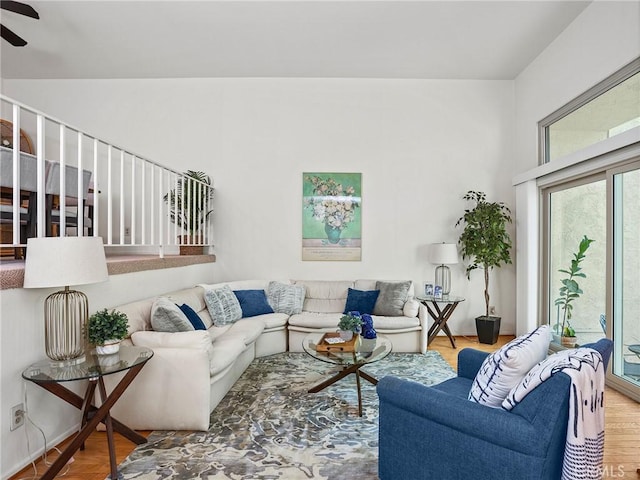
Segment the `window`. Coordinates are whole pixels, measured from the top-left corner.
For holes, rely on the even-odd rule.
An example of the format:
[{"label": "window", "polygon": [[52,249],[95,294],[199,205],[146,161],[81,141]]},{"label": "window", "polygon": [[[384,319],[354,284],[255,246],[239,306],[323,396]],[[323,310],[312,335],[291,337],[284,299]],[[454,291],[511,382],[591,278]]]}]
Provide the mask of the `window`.
[{"label": "window", "polygon": [[578,151],[584,148],[636,128],[640,128],[640,58],[639,58],[596,86],[589,90],[543,120],[539,123],[540,151],[540,163],[547,163]]}]

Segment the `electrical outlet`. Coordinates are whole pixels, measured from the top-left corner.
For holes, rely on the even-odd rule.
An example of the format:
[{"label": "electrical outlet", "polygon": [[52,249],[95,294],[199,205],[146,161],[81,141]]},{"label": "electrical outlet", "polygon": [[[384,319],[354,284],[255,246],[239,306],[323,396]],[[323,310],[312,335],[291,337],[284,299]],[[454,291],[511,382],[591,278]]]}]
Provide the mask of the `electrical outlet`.
[{"label": "electrical outlet", "polygon": [[130,236],[130,229],[129,227],[125,227],[125,236]]},{"label": "electrical outlet", "polygon": [[495,306],[490,306],[489,309],[489,313],[490,315],[494,315],[496,314],[496,310]]},{"label": "electrical outlet", "polygon": [[25,416],[24,407],[22,403],[11,408],[11,419],[10,430],[12,431],[24,425]]}]

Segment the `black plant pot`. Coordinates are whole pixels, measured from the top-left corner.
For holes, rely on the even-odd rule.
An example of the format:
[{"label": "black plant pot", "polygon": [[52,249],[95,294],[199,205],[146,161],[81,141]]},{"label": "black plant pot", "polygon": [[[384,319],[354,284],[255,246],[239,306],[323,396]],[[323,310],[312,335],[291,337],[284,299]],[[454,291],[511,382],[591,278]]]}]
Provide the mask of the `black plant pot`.
[{"label": "black plant pot", "polygon": [[479,343],[488,344],[495,344],[498,339],[501,321],[501,317],[487,316],[480,316],[475,318],[477,332]]}]

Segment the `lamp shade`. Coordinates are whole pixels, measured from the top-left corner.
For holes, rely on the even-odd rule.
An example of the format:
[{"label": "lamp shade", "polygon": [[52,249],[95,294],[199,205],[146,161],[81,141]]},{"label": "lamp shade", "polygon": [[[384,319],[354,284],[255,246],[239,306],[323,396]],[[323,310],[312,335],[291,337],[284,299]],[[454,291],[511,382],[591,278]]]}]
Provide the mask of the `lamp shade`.
[{"label": "lamp shade", "polygon": [[430,245],[429,254],[429,259],[430,263],[435,264],[443,265],[450,264],[454,264],[458,263],[458,253],[457,249],[456,244],[440,243]]},{"label": "lamp shade", "polygon": [[38,288],[57,287],[88,284],[102,282],[108,280],[108,274],[102,237],[41,237],[28,239],[24,278],[24,288]]}]

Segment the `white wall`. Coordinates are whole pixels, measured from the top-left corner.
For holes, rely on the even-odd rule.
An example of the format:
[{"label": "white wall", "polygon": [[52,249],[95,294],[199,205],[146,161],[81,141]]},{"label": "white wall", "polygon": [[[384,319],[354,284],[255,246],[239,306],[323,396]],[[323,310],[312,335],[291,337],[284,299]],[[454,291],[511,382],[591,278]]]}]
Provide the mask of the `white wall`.
[{"label": "white wall", "polygon": [[[0,400],[2,411],[0,426],[1,478],[5,478],[26,465],[29,458],[24,426],[12,432],[9,427],[9,415],[11,407],[23,402],[23,392],[26,387],[29,415],[46,433],[49,448],[70,434],[79,424],[79,411],[34,384],[22,380],[21,373],[28,365],[44,359],[44,345],[43,306],[45,298],[57,289],[11,289],[0,291],[0,341],[1,345],[0,358],[1,383]],[[88,296],[90,312],[182,288],[187,288],[197,284],[213,282],[213,272],[215,265],[210,263],[174,269],[158,270],[111,276],[108,282],[78,287]],[[41,434],[31,427],[26,428],[29,434],[31,454],[39,453],[43,447]],[[80,394],[81,383],[75,382],[73,388]]]},{"label": "white wall", "polygon": [[[432,279],[435,266],[428,263],[426,245],[440,241],[455,242],[460,232],[453,225],[467,206],[460,197],[469,189],[484,190],[489,198],[515,206],[514,190],[511,186],[514,127],[513,81],[451,81],[299,79],[177,79],[169,80],[77,81],[3,81],[3,93],[82,129],[175,169],[203,169],[215,179],[214,243],[217,261],[213,268],[215,281],[246,278],[352,279],[357,278],[410,279],[420,283]],[[361,262],[301,262],[301,199],[302,173],[306,171],[362,172],[363,183],[363,242]],[[20,370],[42,356],[42,335],[36,310],[45,294],[19,291],[8,292],[7,301],[18,303],[13,312],[28,310],[29,330],[25,332],[21,322],[7,325],[28,338],[29,354],[14,355],[12,340],[18,333],[3,334],[3,358],[11,359],[12,367],[3,368],[3,387],[18,388]],[[480,271],[468,282],[462,264],[452,267],[453,293],[467,297],[449,322],[454,334],[475,334],[474,317],[485,312]],[[495,272],[492,303],[503,318],[502,334],[515,332],[515,269],[510,266]],[[158,286],[153,272],[145,292],[122,291],[123,296],[139,298],[170,289],[168,277]],[[22,441],[3,456],[10,466],[25,456]],[[50,412],[63,410],[50,399],[37,399],[48,407],[38,419],[51,423]],[[3,397],[3,416],[20,399],[17,391]],[[102,300],[105,304],[123,303],[115,294]],[[70,412],[65,411],[63,424],[56,431],[69,426]],[[3,434],[5,440],[22,434]],[[22,316],[12,312],[7,318]]]},{"label": "white wall", "polygon": [[[78,81],[4,81],[6,94],[118,144],[122,144],[147,157],[178,169],[203,169],[214,177],[216,188],[214,223],[217,280],[258,277],[347,279],[370,277],[422,281],[433,279],[433,266],[427,263],[425,244],[456,240],[460,232],[453,227],[466,206],[460,196],[469,189],[486,190],[490,199],[514,204],[514,190],[510,187],[514,107],[512,82],[488,81],[459,81],[271,79],[178,79],[172,80]],[[361,262],[301,262],[301,184],[304,171],[350,171],[363,173],[363,245]],[[469,298],[457,311],[451,326],[455,334],[474,334],[473,317],[483,312],[482,273],[473,276],[471,284],[465,279],[461,264],[454,268],[453,291]],[[496,274],[495,305],[504,318],[503,333],[514,332],[514,269],[509,267]]]},{"label": "white wall", "polygon": [[537,166],[537,123],[541,120],[604,79],[640,55],[640,1],[606,1],[598,0],[589,5],[515,80],[516,102],[516,139],[515,146],[516,172],[521,173]]},{"label": "white wall", "polygon": [[[597,1],[588,6],[570,26],[516,78],[516,142],[515,146],[516,172],[521,173],[535,168],[538,164],[537,149],[537,122],[609,76],[640,55],[640,2]],[[517,228],[518,247],[517,254],[517,276],[518,334],[528,330],[539,323],[537,287],[538,283],[537,270],[540,264],[538,239],[540,219],[538,190],[535,181],[518,185],[517,204],[518,215]]]}]

